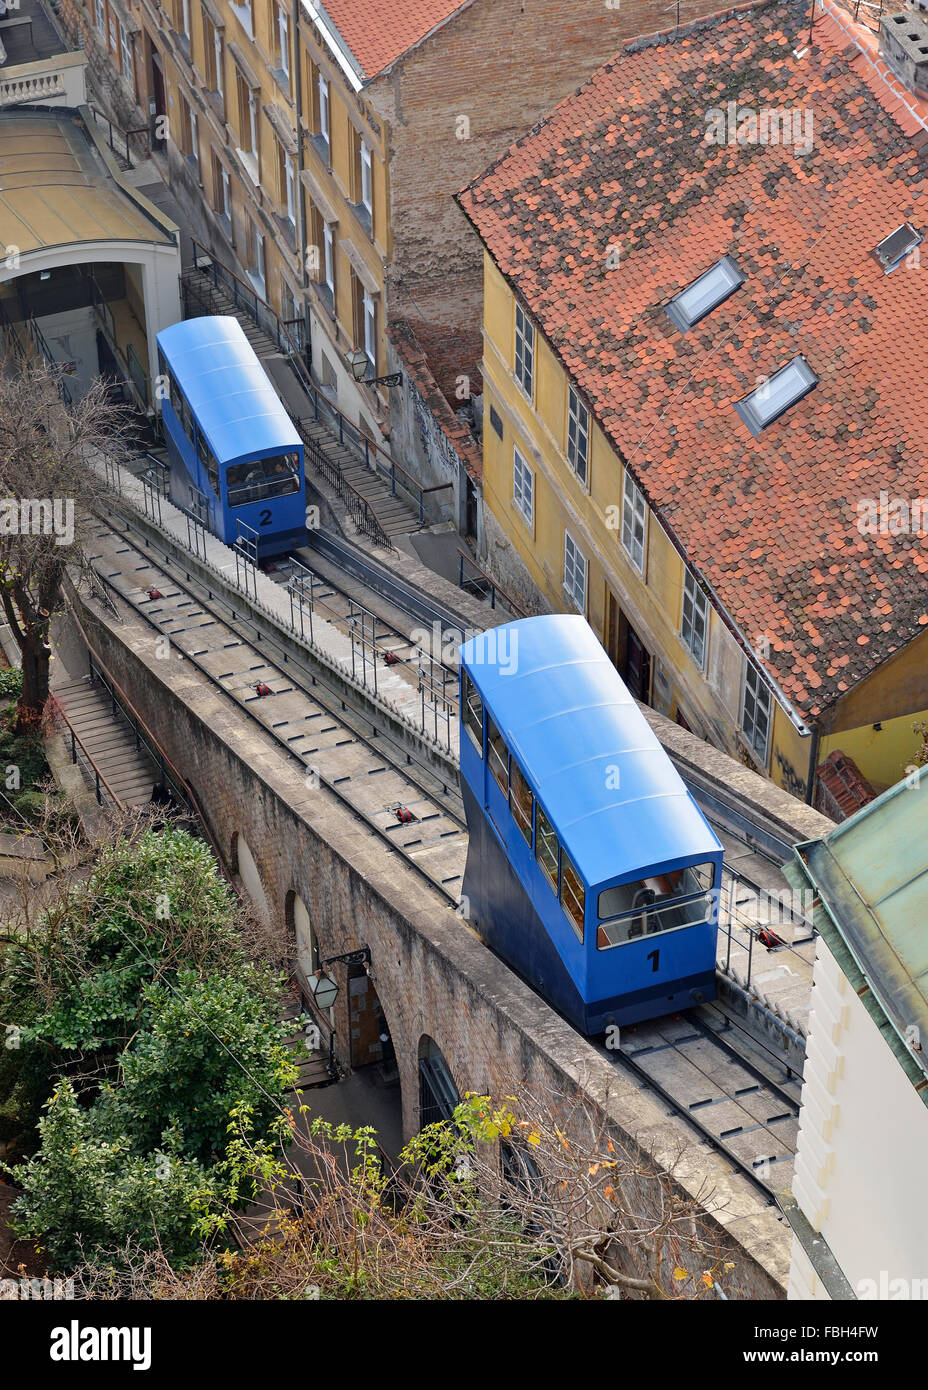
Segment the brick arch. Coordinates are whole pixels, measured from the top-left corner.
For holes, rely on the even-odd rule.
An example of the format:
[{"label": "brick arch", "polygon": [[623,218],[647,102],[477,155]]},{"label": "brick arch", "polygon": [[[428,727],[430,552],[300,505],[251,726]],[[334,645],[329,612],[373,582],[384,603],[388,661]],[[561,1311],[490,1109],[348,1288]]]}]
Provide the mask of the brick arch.
[{"label": "brick arch", "polygon": [[289,946],[293,956],[294,966],[298,979],[304,988],[307,977],[318,969],[321,956],[318,940],[309,910],[302,897],[294,888],[287,890],[285,901],[285,919]]},{"label": "brick arch", "polygon": [[236,830],[231,837],[230,850],[230,871],[248,898],[256,914],[267,926],[273,922],[272,898],[264,884],[260,871],[246,839],[240,830]]}]

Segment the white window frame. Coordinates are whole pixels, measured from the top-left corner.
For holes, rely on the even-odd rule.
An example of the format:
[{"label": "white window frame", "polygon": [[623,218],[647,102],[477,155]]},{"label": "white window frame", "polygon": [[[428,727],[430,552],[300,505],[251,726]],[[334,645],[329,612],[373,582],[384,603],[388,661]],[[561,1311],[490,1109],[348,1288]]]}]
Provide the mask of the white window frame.
[{"label": "white window frame", "polygon": [[280,53],[280,69],[288,79],[289,84],[290,72],[289,41],[289,17],[286,11],[282,6],[278,6],[277,12],[278,28],[278,41]]},{"label": "white window frame", "polygon": [[364,349],[372,371],[372,375],[376,377],[377,371],[376,342],[376,309],[374,297],[364,288],[363,296]]},{"label": "white window frame", "polygon": [[252,232],[255,251],[255,265],[252,280],[257,282],[261,288],[262,298],[266,298],[266,274],[265,243],[264,234],[258,230],[255,225]]},{"label": "white window frame", "polygon": [[331,147],[330,132],[329,87],[329,81],[321,71],[318,74],[318,88],[320,123],[319,136],[325,140],[327,146]]},{"label": "white window frame", "polygon": [[590,437],[590,416],[587,408],[571,384],[568,389],[567,422],[565,442],[565,455],[572,469],[583,486],[589,487]]},{"label": "white window frame", "polygon": [[581,614],[585,614],[586,606],[588,571],[588,560],[565,527],[564,538],[564,572],[563,587]]},{"label": "white window frame", "polygon": [[[684,566],[683,595],[680,629],[681,640],[700,671],[705,670],[710,624],[709,602],[688,566]],[[687,616],[687,605],[689,601],[690,617]]]},{"label": "white window frame", "polygon": [[[773,703],[770,689],[757,666],[748,659],[745,666],[739,723],[747,744],[766,770],[773,719]],[[759,748],[755,740],[757,732],[763,726],[763,746]],[[748,712],[748,698],[753,702],[753,714]]]},{"label": "white window frame", "polygon": [[121,26],[121,45],[122,73],[125,80],[132,86],[134,82],[134,76],[130,38],[125,26]]},{"label": "white window frame", "polygon": [[285,190],[288,220],[295,226],[296,214],[295,165],[293,158],[288,152],[284,150]]},{"label": "white window frame", "polygon": [[215,60],[217,92],[224,101],[223,47],[220,32],[214,27],[213,32],[214,56]]},{"label": "white window frame", "polygon": [[[114,53],[119,51],[119,44],[117,38],[117,17],[114,11],[110,10],[108,21],[107,46],[110,53]],[[119,28],[120,34],[123,28],[120,23]]]},{"label": "white window frame", "polygon": [[95,21],[97,29],[104,38],[106,37],[106,17],[104,0],[95,0]]},{"label": "white window frame", "polygon": [[371,151],[365,140],[361,138],[360,144],[361,188],[361,202],[372,219],[372,166]]},{"label": "white window frame", "polygon": [[220,185],[222,193],[222,210],[221,214],[227,221],[231,222],[231,201],[230,178],[228,170],[223,166],[220,167]]},{"label": "white window frame", "polygon": [[513,502],[516,509],[531,529],[534,525],[534,473],[518,447],[513,445]]},{"label": "white window frame", "polygon": [[231,8],[238,18],[249,37],[254,40],[254,19],[252,5],[252,0],[231,0]]},{"label": "white window frame", "polygon": [[517,301],[515,307],[514,358],[513,363],[516,380],[520,388],[531,402],[534,398],[535,328],[529,317]]},{"label": "white window frame", "polygon": [[199,152],[198,121],[197,114],[192,106],[188,106],[190,126],[190,131],[191,149],[190,156],[199,168]]},{"label": "white window frame", "polygon": [[621,543],[633,566],[640,574],[644,575],[647,546],[648,509],[643,494],[626,468],[624,473],[623,488]]},{"label": "white window frame", "polygon": [[330,223],[323,221],[324,265],[325,284],[332,296],[334,305],[335,287],[335,240],[333,227]]},{"label": "white window frame", "polygon": [[191,25],[190,0],[182,0],[182,20],[184,27],[184,35],[190,42],[191,38]]},{"label": "white window frame", "polygon": [[257,160],[258,152],[257,98],[256,92],[249,87],[248,96],[248,108],[249,122],[250,152]]}]

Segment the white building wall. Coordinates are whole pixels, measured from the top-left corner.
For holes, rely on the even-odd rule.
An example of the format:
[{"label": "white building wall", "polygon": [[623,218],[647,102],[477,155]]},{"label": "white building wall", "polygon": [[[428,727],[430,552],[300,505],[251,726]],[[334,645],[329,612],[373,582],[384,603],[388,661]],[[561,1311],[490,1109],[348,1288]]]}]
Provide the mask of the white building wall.
[{"label": "white building wall", "polygon": [[[821,1233],[858,1297],[911,1297],[928,1299],[928,1183],[925,1176],[928,1151],[928,1110],[824,942],[818,940],[795,1178],[793,1192],[813,1229]],[[790,1298],[820,1298],[826,1296],[798,1242],[794,1242],[789,1294]]]}]

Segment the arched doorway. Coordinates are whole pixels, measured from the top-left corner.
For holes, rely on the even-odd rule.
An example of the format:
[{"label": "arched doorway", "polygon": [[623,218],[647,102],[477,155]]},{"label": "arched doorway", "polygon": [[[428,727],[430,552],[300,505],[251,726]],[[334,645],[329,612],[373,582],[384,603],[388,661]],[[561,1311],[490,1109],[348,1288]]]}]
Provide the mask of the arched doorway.
[{"label": "arched doorway", "polygon": [[304,993],[308,993],[307,980],[319,969],[320,957],[319,950],[309,913],[301,896],[291,890],[287,896],[286,908],[287,926],[293,934],[295,949],[295,965],[297,978]]},{"label": "arched doorway", "polygon": [[430,1124],[451,1119],[455,1108],[460,1102],[461,1098],[443,1053],[434,1040],[424,1034],[419,1043],[419,1128],[424,1128]]},{"label": "arched doorway", "polygon": [[237,875],[257,914],[266,925],[271,925],[272,918],[267,896],[256,863],[245,838],[240,832],[236,832],[232,840],[230,859],[232,872]]}]

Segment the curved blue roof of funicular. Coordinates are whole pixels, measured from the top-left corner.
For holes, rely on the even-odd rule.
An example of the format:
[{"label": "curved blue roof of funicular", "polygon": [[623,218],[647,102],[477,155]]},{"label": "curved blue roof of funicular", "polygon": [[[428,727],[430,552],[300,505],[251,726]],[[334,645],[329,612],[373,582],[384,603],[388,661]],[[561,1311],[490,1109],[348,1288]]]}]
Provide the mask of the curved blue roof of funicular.
[{"label": "curved blue roof of funicular", "polygon": [[532,784],[563,845],[590,886],[672,860],[691,860],[721,853],[720,844],[587,622],[583,617],[563,614],[518,620],[465,642],[460,655],[509,747]]},{"label": "curved blue roof of funicular", "polygon": [[263,453],[294,451],[302,446],[301,440],[238,321],[233,317],[215,316],[186,320],[160,331],[156,339],[219,463]]}]

